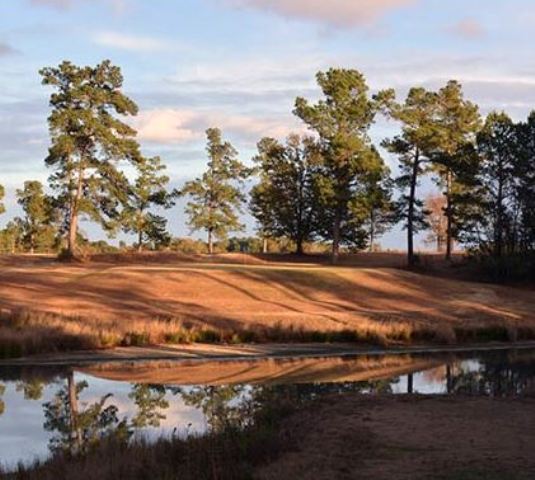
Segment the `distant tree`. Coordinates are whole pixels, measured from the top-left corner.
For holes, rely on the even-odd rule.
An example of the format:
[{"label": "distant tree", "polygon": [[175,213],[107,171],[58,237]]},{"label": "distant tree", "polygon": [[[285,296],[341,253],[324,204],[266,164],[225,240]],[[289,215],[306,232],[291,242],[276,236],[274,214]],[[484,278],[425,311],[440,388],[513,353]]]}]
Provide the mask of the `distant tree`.
[{"label": "distant tree", "polygon": [[367,84],[363,75],[355,70],[332,69],[317,74],[317,80],[325,98],[313,105],[303,98],[296,98],[294,113],[318,134],[322,162],[318,168],[317,182],[318,196],[320,203],[322,223],[319,228],[321,236],[332,241],[332,259],[335,264],[339,255],[339,249],[342,242],[362,247],[366,244],[366,233],[362,226],[364,218],[355,218],[354,211],[359,209],[357,204],[362,198],[362,177],[383,168],[380,158],[374,152],[367,132],[374,121],[376,115],[393,97],[393,91],[381,92],[370,98]]},{"label": "distant tree", "polygon": [[10,221],[9,221],[4,229],[0,231],[0,242],[1,250],[13,254],[17,253],[23,249],[24,239],[24,228],[22,220],[17,217]]},{"label": "distant tree", "polygon": [[33,254],[37,246],[52,247],[54,243],[56,234],[56,230],[53,224],[54,216],[54,209],[52,199],[45,194],[43,190],[43,185],[38,181],[25,181],[23,189],[18,189],[16,193],[18,199],[18,203],[22,208],[25,215],[22,221],[24,232],[24,238],[31,254]]},{"label": "distant tree", "polygon": [[244,181],[250,174],[250,169],[246,168],[237,158],[238,153],[230,143],[222,140],[221,131],[215,127],[206,131],[208,141],[207,150],[209,159],[207,171],[199,178],[186,183],[179,194],[191,198],[186,207],[186,213],[189,218],[189,225],[193,231],[202,230],[207,231],[207,239],[208,250],[211,255],[214,250],[214,238],[222,240],[226,238],[229,232],[242,230],[243,228],[238,215],[245,200],[244,190]]},{"label": "distant tree", "polygon": [[106,60],[94,67],[78,67],[66,61],[54,68],[45,68],[40,71],[44,84],[54,87],[56,91],[51,95],[50,102],[52,110],[48,120],[52,144],[44,163],[55,171],[50,178],[50,185],[57,193],[57,203],[64,216],[64,227],[68,233],[68,255],[75,256],[79,219],[82,214],[99,223],[105,228],[109,226],[108,221],[117,217],[117,204],[127,202],[127,177],[117,168],[120,161],[137,165],[141,159],[134,129],[122,121],[119,116],[137,115],[137,105],[122,93],[123,78],[120,69]]},{"label": "distant tree", "polygon": [[401,194],[397,204],[398,217],[402,220],[407,231],[407,250],[408,264],[411,266],[415,264],[416,258],[414,252],[414,235],[428,226],[422,200],[418,198],[417,190],[421,176],[429,170],[429,154],[433,149],[437,140],[437,131],[436,118],[438,107],[438,95],[422,88],[413,88],[409,92],[407,97],[403,104],[392,103],[389,112],[391,117],[401,123],[402,132],[399,136],[384,141],[383,146],[390,152],[398,155],[400,175],[396,178],[395,183]]},{"label": "distant tree", "polygon": [[373,251],[377,240],[393,226],[398,219],[395,205],[392,199],[393,182],[390,176],[390,170],[385,165],[383,168],[373,171],[363,179],[364,187],[362,200],[359,204],[359,208],[363,210],[365,217],[363,226],[367,232],[367,236],[369,251]]},{"label": "distant tree", "polygon": [[507,243],[508,232],[515,229],[515,220],[517,205],[517,199],[516,192],[517,180],[515,176],[517,160],[519,156],[518,139],[518,128],[508,116],[504,113],[491,112],[487,117],[484,126],[477,136],[477,146],[480,159],[480,167],[478,172],[479,182],[478,212],[466,233],[467,240],[476,242],[480,248],[490,247],[494,256],[500,257],[504,254]]},{"label": "distant tree", "polygon": [[258,144],[258,154],[254,159],[260,174],[260,182],[251,189],[251,211],[261,226],[261,232],[264,237],[276,238],[285,237],[295,242],[297,254],[302,254],[304,242],[311,240],[315,237],[315,218],[318,209],[314,189],[314,175],[317,158],[315,145],[313,140],[309,138],[301,138],[297,135],[290,135],[285,146],[273,138],[264,138]]},{"label": "distant tree", "polygon": [[436,246],[437,252],[443,252],[446,241],[446,236],[447,224],[445,214],[445,209],[446,203],[443,195],[427,195],[424,206],[426,214],[426,220],[430,231],[426,239],[426,243],[434,243]]},{"label": "distant tree", "polygon": [[157,245],[169,243],[170,237],[166,229],[167,219],[148,210],[152,207],[169,208],[174,205],[174,195],[169,193],[166,188],[170,178],[162,173],[166,168],[158,157],[144,159],[137,165],[138,175],[130,190],[129,199],[121,213],[119,221],[125,231],[135,233],[138,239],[137,244],[138,251],[142,251],[145,240],[153,242]]},{"label": "distant tree", "polygon": [[510,241],[516,245],[518,251],[523,252],[531,252],[535,251],[535,111],[532,111],[526,122],[523,122],[518,125],[518,146],[519,150],[515,166],[515,175],[517,183],[515,194],[517,199],[518,209],[516,213],[516,219],[518,227],[515,238]]},{"label": "distant tree", "polygon": [[0,187],[0,214],[6,213],[5,212],[5,206],[3,202],[1,201],[4,199],[5,195],[5,189],[1,184]]},{"label": "distant tree", "polygon": [[[471,185],[474,181],[478,166],[478,158],[475,148],[476,135],[480,128],[481,121],[478,109],[476,105],[464,99],[461,84],[455,81],[450,81],[446,86],[438,91],[437,133],[437,144],[432,158],[439,180],[439,185],[443,187],[446,200],[445,214],[447,219],[446,252],[446,259],[451,259],[453,244],[462,223],[463,206],[469,206],[474,200],[470,198],[471,194]],[[456,200],[461,208],[456,209]]]}]

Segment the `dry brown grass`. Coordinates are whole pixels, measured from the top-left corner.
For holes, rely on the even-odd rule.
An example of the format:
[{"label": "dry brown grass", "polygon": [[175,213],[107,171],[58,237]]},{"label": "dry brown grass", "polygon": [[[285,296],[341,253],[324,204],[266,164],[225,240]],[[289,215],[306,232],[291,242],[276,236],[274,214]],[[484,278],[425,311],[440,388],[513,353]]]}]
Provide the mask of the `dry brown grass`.
[{"label": "dry brown grass", "polygon": [[[535,296],[533,291],[432,277],[378,265],[396,264],[400,259],[399,254],[381,254],[352,257],[353,267],[332,267],[309,263],[266,263],[265,259],[240,255],[221,256],[206,262],[203,256],[190,257],[148,254],[138,257],[132,255],[114,263],[104,262],[81,264],[62,264],[44,257],[0,258],[0,307],[3,311],[0,326],[0,352],[7,355],[85,348],[103,348],[116,345],[193,342],[345,341],[379,344],[422,342],[452,343],[460,341],[535,339]],[[358,266],[359,257],[365,268]]]}]

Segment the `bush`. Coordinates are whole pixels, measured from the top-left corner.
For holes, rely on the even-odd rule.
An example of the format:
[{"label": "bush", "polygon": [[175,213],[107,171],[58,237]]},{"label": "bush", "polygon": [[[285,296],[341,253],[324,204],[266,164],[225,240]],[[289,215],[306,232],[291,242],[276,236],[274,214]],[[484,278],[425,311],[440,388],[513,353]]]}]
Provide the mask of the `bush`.
[{"label": "bush", "polygon": [[490,255],[478,254],[473,254],[469,259],[469,263],[476,271],[475,273],[490,281],[497,282],[522,282],[535,281],[535,252],[531,252],[524,254],[517,254],[500,257],[495,257]]}]

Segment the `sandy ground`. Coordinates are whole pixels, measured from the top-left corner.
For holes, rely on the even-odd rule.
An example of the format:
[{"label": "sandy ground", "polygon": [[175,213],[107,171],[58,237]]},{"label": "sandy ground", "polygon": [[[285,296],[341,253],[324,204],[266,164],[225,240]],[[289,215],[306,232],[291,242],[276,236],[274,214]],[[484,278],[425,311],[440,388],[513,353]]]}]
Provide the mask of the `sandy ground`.
[{"label": "sandy ground", "polygon": [[400,480],[438,479],[451,480],[526,480],[535,478],[535,398],[502,399],[456,397],[419,397],[409,396],[387,397],[360,396],[355,393],[338,397],[324,399],[307,411],[302,411],[290,419],[282,435],[290,439],[290,448],[272,463],[260,469],[254,477],[263,480],[298,479],[333,480],[359,479]]},{"label": "sandy ground", "polygon": [[150,262],[142,259],[111,263],[105,262],[67,265],[45,258],[14,258],[4,257],[0,259],[0,308],[13,309],[17,307],[122,322],[138,319],[172,318],[225,328],[250,328],[277,325],[323,331],[359,328],[369,325],[404,323],[437,326],[477,325],[492,322],[504,322],[516,326],[535,327],[535,295],[533,290],[501,287],[426,276],[380,265],[395,265],[400,262],[400,255],[381,254],[377,257],[365,256],[351,268],[298,263],[270,263],[258,258],[237,255],[214,259],[214,263],[202,263],[198,258],[150,257]]}]

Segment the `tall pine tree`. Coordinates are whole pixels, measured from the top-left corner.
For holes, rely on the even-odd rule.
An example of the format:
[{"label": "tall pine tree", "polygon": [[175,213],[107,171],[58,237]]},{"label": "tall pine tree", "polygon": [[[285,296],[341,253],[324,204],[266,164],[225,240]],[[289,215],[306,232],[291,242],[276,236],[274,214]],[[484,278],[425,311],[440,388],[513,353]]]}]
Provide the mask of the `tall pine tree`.
[{"label": "tall pine tree", "polygon": [[367,233],[363,228],[364,218],[356,218],[353,212],[361,210],[358,203],[361,198],[363,176],[383,168],[381,158],[373,151],[368,132],[378,112],[393,96],[393,91],[385,91],[371,97],[364,76],[356,70],[332,69],[317,74],[317,81],[325,97],[313,105],[303,98],[296,98],[294,113],[318,134],[322,161],[319,170],[317,183],[323,223],[320,232],[323,237],[332,241],[332,261],[336,264],[339,254],[340,244],[344,243],[361,247],[365,246]]},{"label": "tall pine tree", "polygon": [[429,170],[429,152],[433,149],[436,142],[437,127],[436,122],[438,107],[438,98],[436,94],[421,88],[413,88],[409,92],[407,97],[403,104],[393,103],[390,108],[390,116],[401,123],[402,132],[398,137],[383,142],[383,146],[390,152],[398,155],[400,175],[395,180],[396,185],[401,192],[397,205],[398,217],[403,220],[407,233],[407,247],[408,265],[413,266],[416,260],[414,252],[414,235],[427,227],[423,202],[417,195],[417,190],[421,176]]},{"label": "tall pine tree", "polygon": [[180,192],[181,195],[188,196],[191,200],[187,203],[186,212],[189,218],[188,223],[193,231],[202,230],[207,232],[208,253],[212,254],[214,250],[214,239],[226,239],[229,232],[242,230],[243,226],[238,217],[245,199],[244,191],[244,180],[252,173],[238,159],[238,152],[230,143],[222,139],[221,131],[216,128],[210,128],[206,132],[208,142],[206,150],[209,158],[208,169],[201,177],[186,183]]},{"label": "tall pine tree", "polygon": [[127,178],[118,168],[119,161],[137,165],[141,158],[134,129],[122,121],[120,117],[137,115],[137,105],[122,92],[123,78],[120,69],[106,60],[94,67],[79,67],[65,60],[57,67],[45,68],[40,71],[44,85],[52,86],[55,90],[50,99],[51,113],[48,119],[51,143],[45,164],[53,170],[49,183],[57,194],[57,202],[64,215],[63,227],[68,233],[68,254],[75,257],[78,227],[80,216],[85,216],[100,223],[105,228],[109,226],[109,221],[117,218],[119,204],[127,201],[128,183]]},{"label": "tall pine tree", "polygon": [[170,178],[162,173],[166,168],[159,157],[145,158],[137,165],[138,175],[134,183],[130,188],[128,202],[121,212],[119,223],[121,224],[124,231],[133,233],[137,235],[137,249],[141,252],[146,241],[153,242],[154,246],[169,243],[170,237],[166,230],[167,220],[162,216],[149,210],[154,207],[158,207],[166,209],[174,206],[174,195],[169,193],[166,188]]}]

